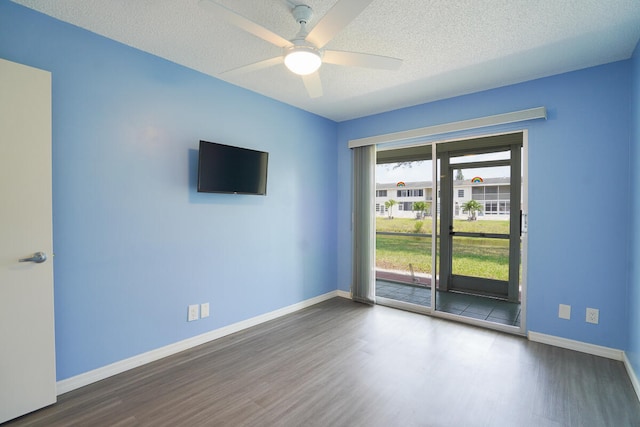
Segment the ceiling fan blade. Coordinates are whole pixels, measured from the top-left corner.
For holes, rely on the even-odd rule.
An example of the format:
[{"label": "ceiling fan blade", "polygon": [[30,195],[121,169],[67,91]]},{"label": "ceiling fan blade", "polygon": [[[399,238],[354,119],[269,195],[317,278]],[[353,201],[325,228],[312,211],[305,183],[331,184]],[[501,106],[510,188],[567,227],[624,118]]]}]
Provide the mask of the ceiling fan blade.
[{"label": "ceiling fan blade", "polygon": [[401,66],[403,61],[401,59],[377,55],[362,53],[331,50],[325,50],[323,56],[323,62],[332,64],[370,68],[388,70],[393,70],[397,69]]},{"label": "ceiling fan blade", "polygon": [[223,72],[218,75],[230,76],[240,75],[274,66],[283,63],[283,56],[278,56],[269,59],[253,63],[229,70]]},{"label": "ceiling fan blade", "polygon": [[200,0],[199,5],[203,8],[223,17],[228,22],[238,27],[243,30],[260,38],[279,47],[285,47],[291,45],[290,41],[237,13],[219,4],[212,0]]},{"label": "ceiling fan blade", "polygon": [[373,0],[339,0],[325,15],[315,26],[310,32],[305,39],[315,45],[316,47],[321,48],[327,44],[332,39],[347,25],[361,13]]},{"label": "ceiling fan blade", "polygon": [[310,97],[313,98],[321,97],[323,94],[322,85],[318,71],[313,73],[308,75],[302,76],[305,87]]}]

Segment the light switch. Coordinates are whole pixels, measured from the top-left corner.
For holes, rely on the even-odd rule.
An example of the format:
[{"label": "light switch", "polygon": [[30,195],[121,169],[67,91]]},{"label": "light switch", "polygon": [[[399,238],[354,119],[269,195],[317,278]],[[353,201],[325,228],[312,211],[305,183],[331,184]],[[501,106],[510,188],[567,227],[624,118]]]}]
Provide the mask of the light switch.
[{"label": "light switch", "polygon": [[559,309],[558,316],[559,318],[569,320],[571,315],[571,305],[559,304]]},{"label": "light switch", "polygon": [[200,305],[200,317],[203,318],[209,317],[210,314],[210,310],[209,303],[204,303]]},{"label": "light switch", "polygon": [[189,305],[188,308],[188,320],[189,322],[193,321],[198,320],[199,316],[199,307],[198,303],[193,305]]}]

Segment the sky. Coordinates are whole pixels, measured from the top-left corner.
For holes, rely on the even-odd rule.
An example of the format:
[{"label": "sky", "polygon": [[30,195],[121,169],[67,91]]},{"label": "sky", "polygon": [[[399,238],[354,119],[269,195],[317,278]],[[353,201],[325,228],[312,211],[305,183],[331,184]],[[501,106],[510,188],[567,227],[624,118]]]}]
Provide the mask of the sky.
[{"label": "sky", "polygon": [[414,162],[413,167],[403,166],[394,169],[394,164],[376,165],[376,183],[396,183],[400,181],[406,182],[425,181],[432,181],[432,170],[430,161],[426,161],[422,162]]},{"label": "sky", "polygon": [[[406,182],[427,181],[432,181],[432,162],[429,160],[414,162],[400,166],[397,164],[384,164],[376,166],[376,183],[396,183],[400,181]],[[469,169],[463,170],[464,179],[470,179],[476,176],[480,176],[484,178],[509,177],[509,167],[491,167],[493,168]],[[501,159],[506,158],[500,153],[492,153],[488,154],[478,155],[464,157],[464,161],[481,161]]]}]

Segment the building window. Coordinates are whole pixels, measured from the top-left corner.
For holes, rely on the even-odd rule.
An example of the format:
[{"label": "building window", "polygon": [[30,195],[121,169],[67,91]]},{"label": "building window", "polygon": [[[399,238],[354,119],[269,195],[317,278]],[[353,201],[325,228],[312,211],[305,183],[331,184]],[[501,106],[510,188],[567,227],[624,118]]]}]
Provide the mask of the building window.
[{"label": "building window", "polygon": [[497,215],[498,213],[498,203],[496,202],[486,202],[485,205],[485,212],[483,212],[487,215]]},{"label": "building window", "polygon": [[510,185],[502,185],[500,186],[494,186],[472,187],[472,198],[475,200],[502,200],[509,199],[510,195]]},{"label": "building window", "polygon": [[479,200],[483,200],[485,199],[484,194],[484,187],[472,187],[472,199],[477,201]]},{"label": "building window", "polygon": [[464,189],[459,189],[458,192],[458,198],[464,198]]},{"label": "building window", "polygon": [[486,186],[485,189],[485,200],[498,200],[498,186]]},{"label": "building window", "polygon": [[487,215],[510,215],[510,201],[498,201],[500,202],[492,201],[488,201],[483,205],[485,206],[484,213]]},{"label": "building window", "polygon": [[387,190],[376,190],[376,197],[387,197]]},{"label": "building window", "polygon": [[397,196],[398,198],[407,197],[423,197],[424,193],[423,189],[406,189],[402,190],[397,190]]}]

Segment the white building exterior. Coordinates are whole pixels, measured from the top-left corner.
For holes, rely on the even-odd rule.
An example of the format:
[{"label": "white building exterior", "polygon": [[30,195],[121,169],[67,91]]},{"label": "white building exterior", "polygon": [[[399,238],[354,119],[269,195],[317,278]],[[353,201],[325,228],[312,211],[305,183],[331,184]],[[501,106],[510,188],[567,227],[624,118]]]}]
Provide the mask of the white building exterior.
[{"label": "white building exterior", "polygon": [[[467,219],[468,213],[462,210],[462,205],[470,200],[475,200],[484,208],[477,214],[478,218],[508,220],[510,211],[510,178],[486,178],[481,182],[473,182],[469,180],[454,181],[453,197],[454,207],[454,219]],[[414,211],[414,203],[419,201],[426,202],[426,216],[431,216],[433,211],[432,182],[428,181],[420,182],[376,183],[376,216],[390,216],[398,218],[417,218],[421,213]],[[389,209],[385,204],[391,199],[397,203]],[[438,185],[438,212],[439,210],[439,183]]]}]

